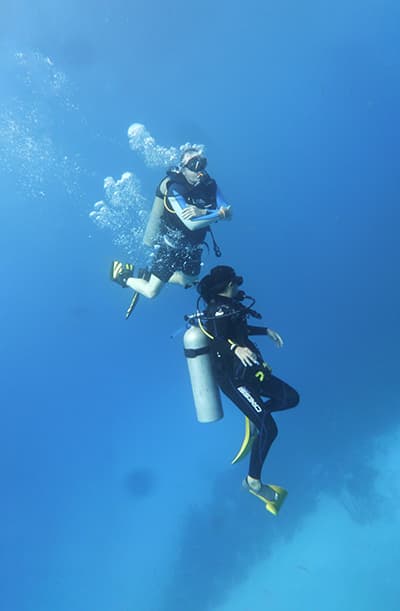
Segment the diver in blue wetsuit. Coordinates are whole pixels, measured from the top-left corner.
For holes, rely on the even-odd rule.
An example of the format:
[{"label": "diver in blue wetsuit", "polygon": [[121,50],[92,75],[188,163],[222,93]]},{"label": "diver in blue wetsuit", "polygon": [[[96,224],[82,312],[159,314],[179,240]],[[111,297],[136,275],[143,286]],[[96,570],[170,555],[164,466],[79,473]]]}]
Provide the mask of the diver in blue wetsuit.
[{"label": "diver in blue wetsuit", "polygon": [[[183,153],[179,166],[170,170],[158,186],[151,216],[144,237],[144,243],[153,248],[153,259],[150,271],[137,278],[133,278],[133,265],[114,260],[111,271],[111,279],[123,287],[129,287],[135,291],[136,301],[139,294],[151,299],[157,296],[167,282],[189,287],[196,283],[200,272],[203,246],[211,225],[219,220],[229,220],[231,216],[231,207],[227,205],[215,181],[206,171],[207,160],[198,148],[189,148]],[[220,252],[211,233],[215,253],[218,257]]]}]

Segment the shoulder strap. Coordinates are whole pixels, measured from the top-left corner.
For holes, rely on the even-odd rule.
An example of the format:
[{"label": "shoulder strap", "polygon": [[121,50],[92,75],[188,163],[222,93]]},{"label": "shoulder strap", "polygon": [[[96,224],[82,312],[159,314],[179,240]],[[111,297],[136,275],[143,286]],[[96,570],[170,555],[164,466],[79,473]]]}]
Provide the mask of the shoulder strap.
[{"label": "shoulder strap", "polygon": [[167,192],[166,192],[163,199],[164,203],[164,207],[168,212],[172,214],[176,214],[175,210],[174,210],[168,206],[168,199]]},{"label": "shoulder strap", "polygon": [[163,199],[165,194],[166,194],[170,184],[171,183],[171,179],[167,176],[165,176],[158,185],[156,190],[156,194],[159,198]]},{"label": "shoulder strap", "polygon": [[174,210],[168,206],[168,189],[172,182],[171,177],[167,176],[160,182],[158,187],[157,190],[157,196],[161,198],[162,199],[164,204],[164,208],[170,213],[172,214],[176,214]]}]

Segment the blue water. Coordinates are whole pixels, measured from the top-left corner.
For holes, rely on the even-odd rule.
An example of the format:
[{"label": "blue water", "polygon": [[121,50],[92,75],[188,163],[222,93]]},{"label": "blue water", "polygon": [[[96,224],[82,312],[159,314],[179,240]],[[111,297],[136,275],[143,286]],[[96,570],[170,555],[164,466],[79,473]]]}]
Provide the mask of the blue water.
[{"label": "blue water", "polygon": [[[0,573],[0,607],[6,611],[372,611],[400,609],[397,569],[400,558],[399,354],[399,166],[400,44],[398,38],[400,7],[394,0],[275,2],[266,1],[142,2],[69,2],[64,4],[5,0],[2,4],[0,94],[0,223],[2,290]],[[225,419],[214,425],[197,424],[180,337],[170,338],[195,306],[196,293],[168,286],[155,302],[141,301],[130,321],[123,320],[130,296],[109,282],[108,269],[112,258],[146,260],[139,234],[164,168],[130,146],[128,130],[133,123],[142,123],[154,139],[152,151],[177,150],[185,141],[205,144],[210,168],[235,212],[232,222],[215,227],[224,262],[245,276],[247,293],[255,295],[265,323],[282,334],[286,346],[279,352],[265,339],[258,343],[276,372],[302,394],[299,407],[277,417],[280,434],[265,465],[264,478],[289,488],[288,500],[276,519],[239,486],[247,464],[229,465],[242,439],[242,418],[235,407],[224,401]],[[115,224],[100,228],[91,214],[102,200]],[[104,188],[104,179],[112,177],[121,206]],[[124,192],[120,181],[125,172],[133,173]],[[205,260],[205,272],[217,261],[211,253]],[[124,219],[134,218],[134,233]]]}]

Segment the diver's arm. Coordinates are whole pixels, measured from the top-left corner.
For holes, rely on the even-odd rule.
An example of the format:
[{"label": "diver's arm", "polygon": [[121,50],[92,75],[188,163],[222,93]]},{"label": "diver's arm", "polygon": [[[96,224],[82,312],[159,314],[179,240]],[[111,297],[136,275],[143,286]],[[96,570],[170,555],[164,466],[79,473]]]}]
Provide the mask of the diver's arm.
[{"label": "diver's arm", "polygon": [[248,335],[268,335],[268,328],[266,327],[261,327],[257,326],[247,325],[248,333]]},{"label": "diver's arm", "polygon": [[217,221],[228,217],[228,209],[222,207],[217,210],[204,210],[197,207],[188,205],[188,204],[182,195],[175,189],[171,188],[168,195],[168,204],[177,215],[186,228],[192,231],[204,228]]},{"label": "diver's arm", "polygon": [[216,196],[216,200],[217,208],[220,213],[222,216],[223,220],[231,220],[232,218],[232,212],[231,205],[228,205],[225,200],[218,186],[217,185]]},{"label": "diver's arm", "polygon": [[277,344],[277,347],[281,348],[283,345],[283,340],[279,333],[267,327],[260,327],[249,325],[247,327],[248,331],[248,335],[265,335],[269,337]]},{"label": "diver's arm", "polygon": [[267,328],[266,330],[267,332],[267,336],[274,341],[278,348],[282,348],[284,343],[282,338],[279,333],[271,329]]},{"label": "diver's arm", "polygon": [[217,208],[224,207],[228,207],[230,208],[225,200],[225,199],[217,184],[216,193],[216,198]]},{"label": "diver's arm", "polygon": [[[260,362],[257,355],[250,347],[237,344],[234,339],[235,333],[234,325],[225,311],[223,316],[218,319],[218,314],[213,314],[211,322],[211,327],[213,335],[213,341],[216,351],[220,353],[222,358],[228,354],[232,353],[239,359],[244,367],[251,366]],[[265,328],[257,327],[255,329],[262,329],[264,335],[267,334]],[[223,310],[226,308],[222,308],[219,310]]]}]

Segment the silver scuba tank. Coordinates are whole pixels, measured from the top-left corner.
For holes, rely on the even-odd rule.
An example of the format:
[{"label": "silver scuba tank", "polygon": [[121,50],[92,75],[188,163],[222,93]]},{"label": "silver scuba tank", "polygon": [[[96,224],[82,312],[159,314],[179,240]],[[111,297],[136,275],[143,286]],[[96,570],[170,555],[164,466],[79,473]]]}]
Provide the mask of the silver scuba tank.
[{"label": "silver scuba tank", "polygon": [[154,200],[151,212],[145,229],[143,239],[143,243],[147,246],[152,247],[157,239],[160,228],[161,220],[164,208],[164,202],[160,197],[156,196]]},{"label": "silver scuba tank", "polygon": [[[164,202],[163,197],[156,195],[154,199],[151,212],[144,232],[143,243],[147,246],[152,247],[157,239],[160,229],[161,219],[164,209]],[[167,192],[167,184],[170,178],[166,177],[159,185],[159,189],[162,195],[165,196]]]},{"label": "silver scuba tank", "polygon": [[207,423],[217,421],[223,417],[223,411],[219,389],[215,380],[209,350],[209,340],[199,327],[195,326],[190,326],[184,334],[184,351],[188,366],[197,418],[200,423]]}]

